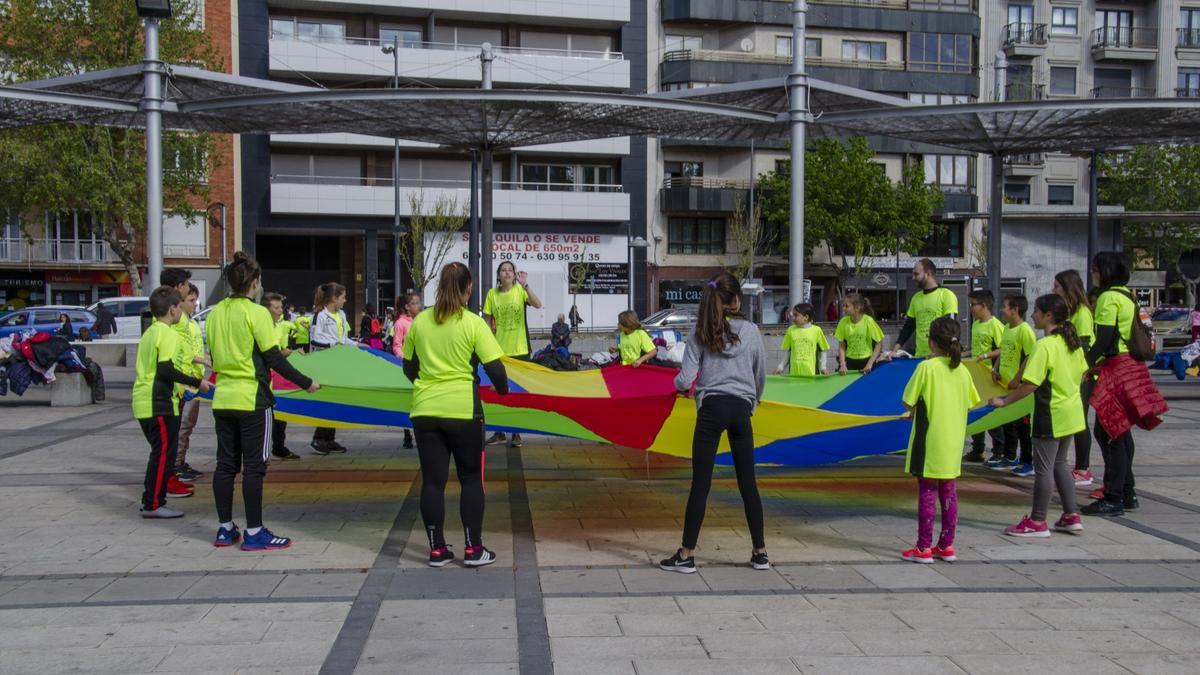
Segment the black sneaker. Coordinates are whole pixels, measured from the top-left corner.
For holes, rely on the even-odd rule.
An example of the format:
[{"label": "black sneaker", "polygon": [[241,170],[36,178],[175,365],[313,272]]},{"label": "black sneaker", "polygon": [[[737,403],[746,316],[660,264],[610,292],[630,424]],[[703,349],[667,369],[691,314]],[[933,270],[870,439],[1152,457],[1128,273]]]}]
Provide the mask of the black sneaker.
[{"label": "black sneaker", "polygon": [[495,432],[486,440],[485,444],[490,446],[491,445],[495,445],[506,442],[506,435],[502,432]]},{"label": "black sneaker", "polygon": [[464,557],[463,561],[464,565],[471,567],[479,567],[492,564],[496,559],[496,555],[491,551],[480,545],[466,549],[464,552]]},{"label": "black sneaker", "polygon": [[1136,495],[1125,496],[1123,502],[1123,506],[1124,510],[1128,511],[1137,510],[1139,507],[1139,501]]},{"label": "black sneaker", "polygon": [[761,552],[759,553],[753,553],[750,560],[751,567],[756,570],[770,570],[770,565],[767,552]]},{"label": "black sneaker", "polygon": [[272,457],[281,461],[299,460],[300,456],[296,454],[286,447],[272,450]]},{"label": "black sneaker", "polygon": [[509,442],[509,447],[518,448],[522,448],[522,442],[520,434],[513,433]]},{"label": "black sneaker", "polygon": [[406,429],[404,433],[404,438],[402,447],[405,449],[410,449],[414,448],[413,435]]},{"label": "black sneaker", "polygon": [[310,446],[317,455],[327,455],[330,451],[327,442],[323,441],[315,440],[310,443]]},{"label": "black sneaker", "polygon": [[662,560],[659,565],[660,569],[687,574],[695,573],[697,570],[694,560],[694,556],[685,558],[682,555],[682,549],[678,549],[672,557]]},{"label": "black sneaker", "polygon": [[431,550],[428,563],[430,567],[441,568],[455,559],[454,553],[450,550],[448,545],[444,545]]},{"label": "black sneaker", "polygon": [[1125,515],[1123,505],[1105,500],[1097,500],[1092,503],[1085,506],[1080,509],[1081,514],[1092,516],[1113,517]]},{"label": "black sneaker", "polygon": [[972,450],[963,457],[963,462],[982,463],[985,459],[984,452],[981,448],[980,450]]},{"label": "black sneaker", "polygon": [[197,478],[205,476],[204,472],[199,471],[192,467],[188,463],[184,462],[177,466],[177,474],[186,474],[190,477],[185,480],[193,480]]},{"label": "black sneaker", "polygon": [[326,447],[327,451],[331,453],[346,453],[347,449],[339,443],[335,441],[326,441]]}]

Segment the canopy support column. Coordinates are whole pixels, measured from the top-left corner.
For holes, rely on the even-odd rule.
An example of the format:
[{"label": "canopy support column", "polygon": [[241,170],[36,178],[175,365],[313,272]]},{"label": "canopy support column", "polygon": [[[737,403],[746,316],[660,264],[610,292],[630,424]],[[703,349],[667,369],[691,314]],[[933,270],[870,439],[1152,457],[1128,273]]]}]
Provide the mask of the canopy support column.
[{"label": "canopy support column", "polygon": [[808,80],[805,71],[805,54],[804,49],[807,0],[793,0],[792,6],[793,28],[792,46],[793,68],[787,79],[790,108],[790,142],[791,178],[789,228],[789,285],[790,301],[792,305],[810,300],[804,294],[805,264],[804,223],[806,125],[809,117],[808,102]]},{"label": "canopy support column", "polygon": [[1090,288],[1091,282],[1090,267],[1095,256],[1098,252],[1099,242],[1098,207],[1098,152],[1094,150],[1090,152],[1089,173],[1088,222],[1087,239],[1087,259],[1085,263],[1085,269],[1080,270],[1086,281],[1086,285]]},{"label": "canopy support column", "polygon": [[991,188],[987,242],[987,256],[986,267],[988,283],[988,289],[992,292],[995,306],[993,310],[998,316],[1001,301],[1002,239],[1003,183],[1004,175],[1002,154],[997,152],[991,155]]},{"label": "canopy support column", "polygon": [[161,114],[162,106],[162,81],[163,65],[159,58],[159,18],[147,16],[144,21],[144,55],[143,66],[144,92],[140,104],[146,118],[146,213],[148,264],[148,279],[142,284],[143,292],[147,293],[158,285],[163,266],[162,143]]}]

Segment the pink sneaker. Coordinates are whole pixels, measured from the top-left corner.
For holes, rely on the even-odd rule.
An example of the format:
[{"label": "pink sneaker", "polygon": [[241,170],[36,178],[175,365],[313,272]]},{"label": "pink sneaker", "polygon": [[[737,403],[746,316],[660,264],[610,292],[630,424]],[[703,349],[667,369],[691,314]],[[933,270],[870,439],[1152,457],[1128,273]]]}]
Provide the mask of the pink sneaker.
[{"label": "pink sneaker", "polygon": [[957,557],[953,547],[949,546],[943,547],[935,546],[931,549],[931,553],[934,558],[947,562],[953,562],[957,560]]},{"label": "pink sneaker", "polygon": [[1009,527],[1004,530],[1006,535],[1018,537],[1035,537],[1042,538],[1050,536],[1049,528],[1045,522],[1038,523],[1031,520],[1029,516],[1024,516],[1018,524]]},{"label": "pink sneaker", "polygon": [[1092,485],[1094,481],[1092,472],[1090,469],[1084,470],[1079,470],[1077,469],[1072,471],[1072,477],[1076,486],[1079,487],[1084,487]]},{"label": "pink sneaker", "polygon": [[1073,514],[1064,514],[1054,523],[1054,530],[1075,534],[1079,534],[1083,532],[1083,527],[1081,517],[1077,512]]},{"label": "pink sneaker", "polygon": [[916,547],[911,548],[900,553],[902,558],[911,562],[926,564],[932,564],[934,561],[932,550],[928,548],[923,550]]}]

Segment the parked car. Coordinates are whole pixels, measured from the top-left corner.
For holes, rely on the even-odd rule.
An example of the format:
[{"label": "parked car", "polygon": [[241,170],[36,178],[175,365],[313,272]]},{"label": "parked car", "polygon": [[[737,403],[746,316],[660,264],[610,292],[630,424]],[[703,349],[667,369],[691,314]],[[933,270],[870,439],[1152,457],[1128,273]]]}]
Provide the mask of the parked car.
[{"label": "parked car", "polygon": [[697,313],[694,309],[669,308],[661,310],[650,315],[640,322],[645,328],[674,329],[685,332],[697,323]]},{"label": "parked car", "polygon": [[1186,308],[1168,307],[1159,307],[1151,316],[1152,328],[1155,336],[1161,340],[1161,345],[1163,349],[1181,348],[1191,342],[1190,321],[1190,310]]},{"label": "parked car", "polygon": [[52,305],[27,308],[13,311],[0,315],[0,338],[31,330],[39,332],[56,332],[60,326],[60,315],[64,313],[68,315],[77,338],[80,328],[92,329],[96,319],[94,314],[83,307],[62,305]]},{"label": "parked car", "polygon": [[117,334],[109,337],[138,339],[141,335],[141,312],[148,307],[148,296],[122,296],[103,299],[86,308],[94,313],[103,304],[114,317],[117,325]]}]

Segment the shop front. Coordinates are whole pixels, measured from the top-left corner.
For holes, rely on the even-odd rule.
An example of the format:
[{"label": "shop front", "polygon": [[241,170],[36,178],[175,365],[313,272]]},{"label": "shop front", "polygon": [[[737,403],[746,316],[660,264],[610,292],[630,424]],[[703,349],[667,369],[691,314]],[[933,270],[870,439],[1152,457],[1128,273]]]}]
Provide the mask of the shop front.
[{"label": "shop front", "polygon": [[127,270],[52,270],[44,272],[46,304],[54,304],[87,306],[103,298],[132,295],[132,287]]},{"label": "shop front", "polygon": [[44,274],[40,271],[12,270],[0,270],[0,311],[22,309],[26,307],[46,304],[46,286]]}]

